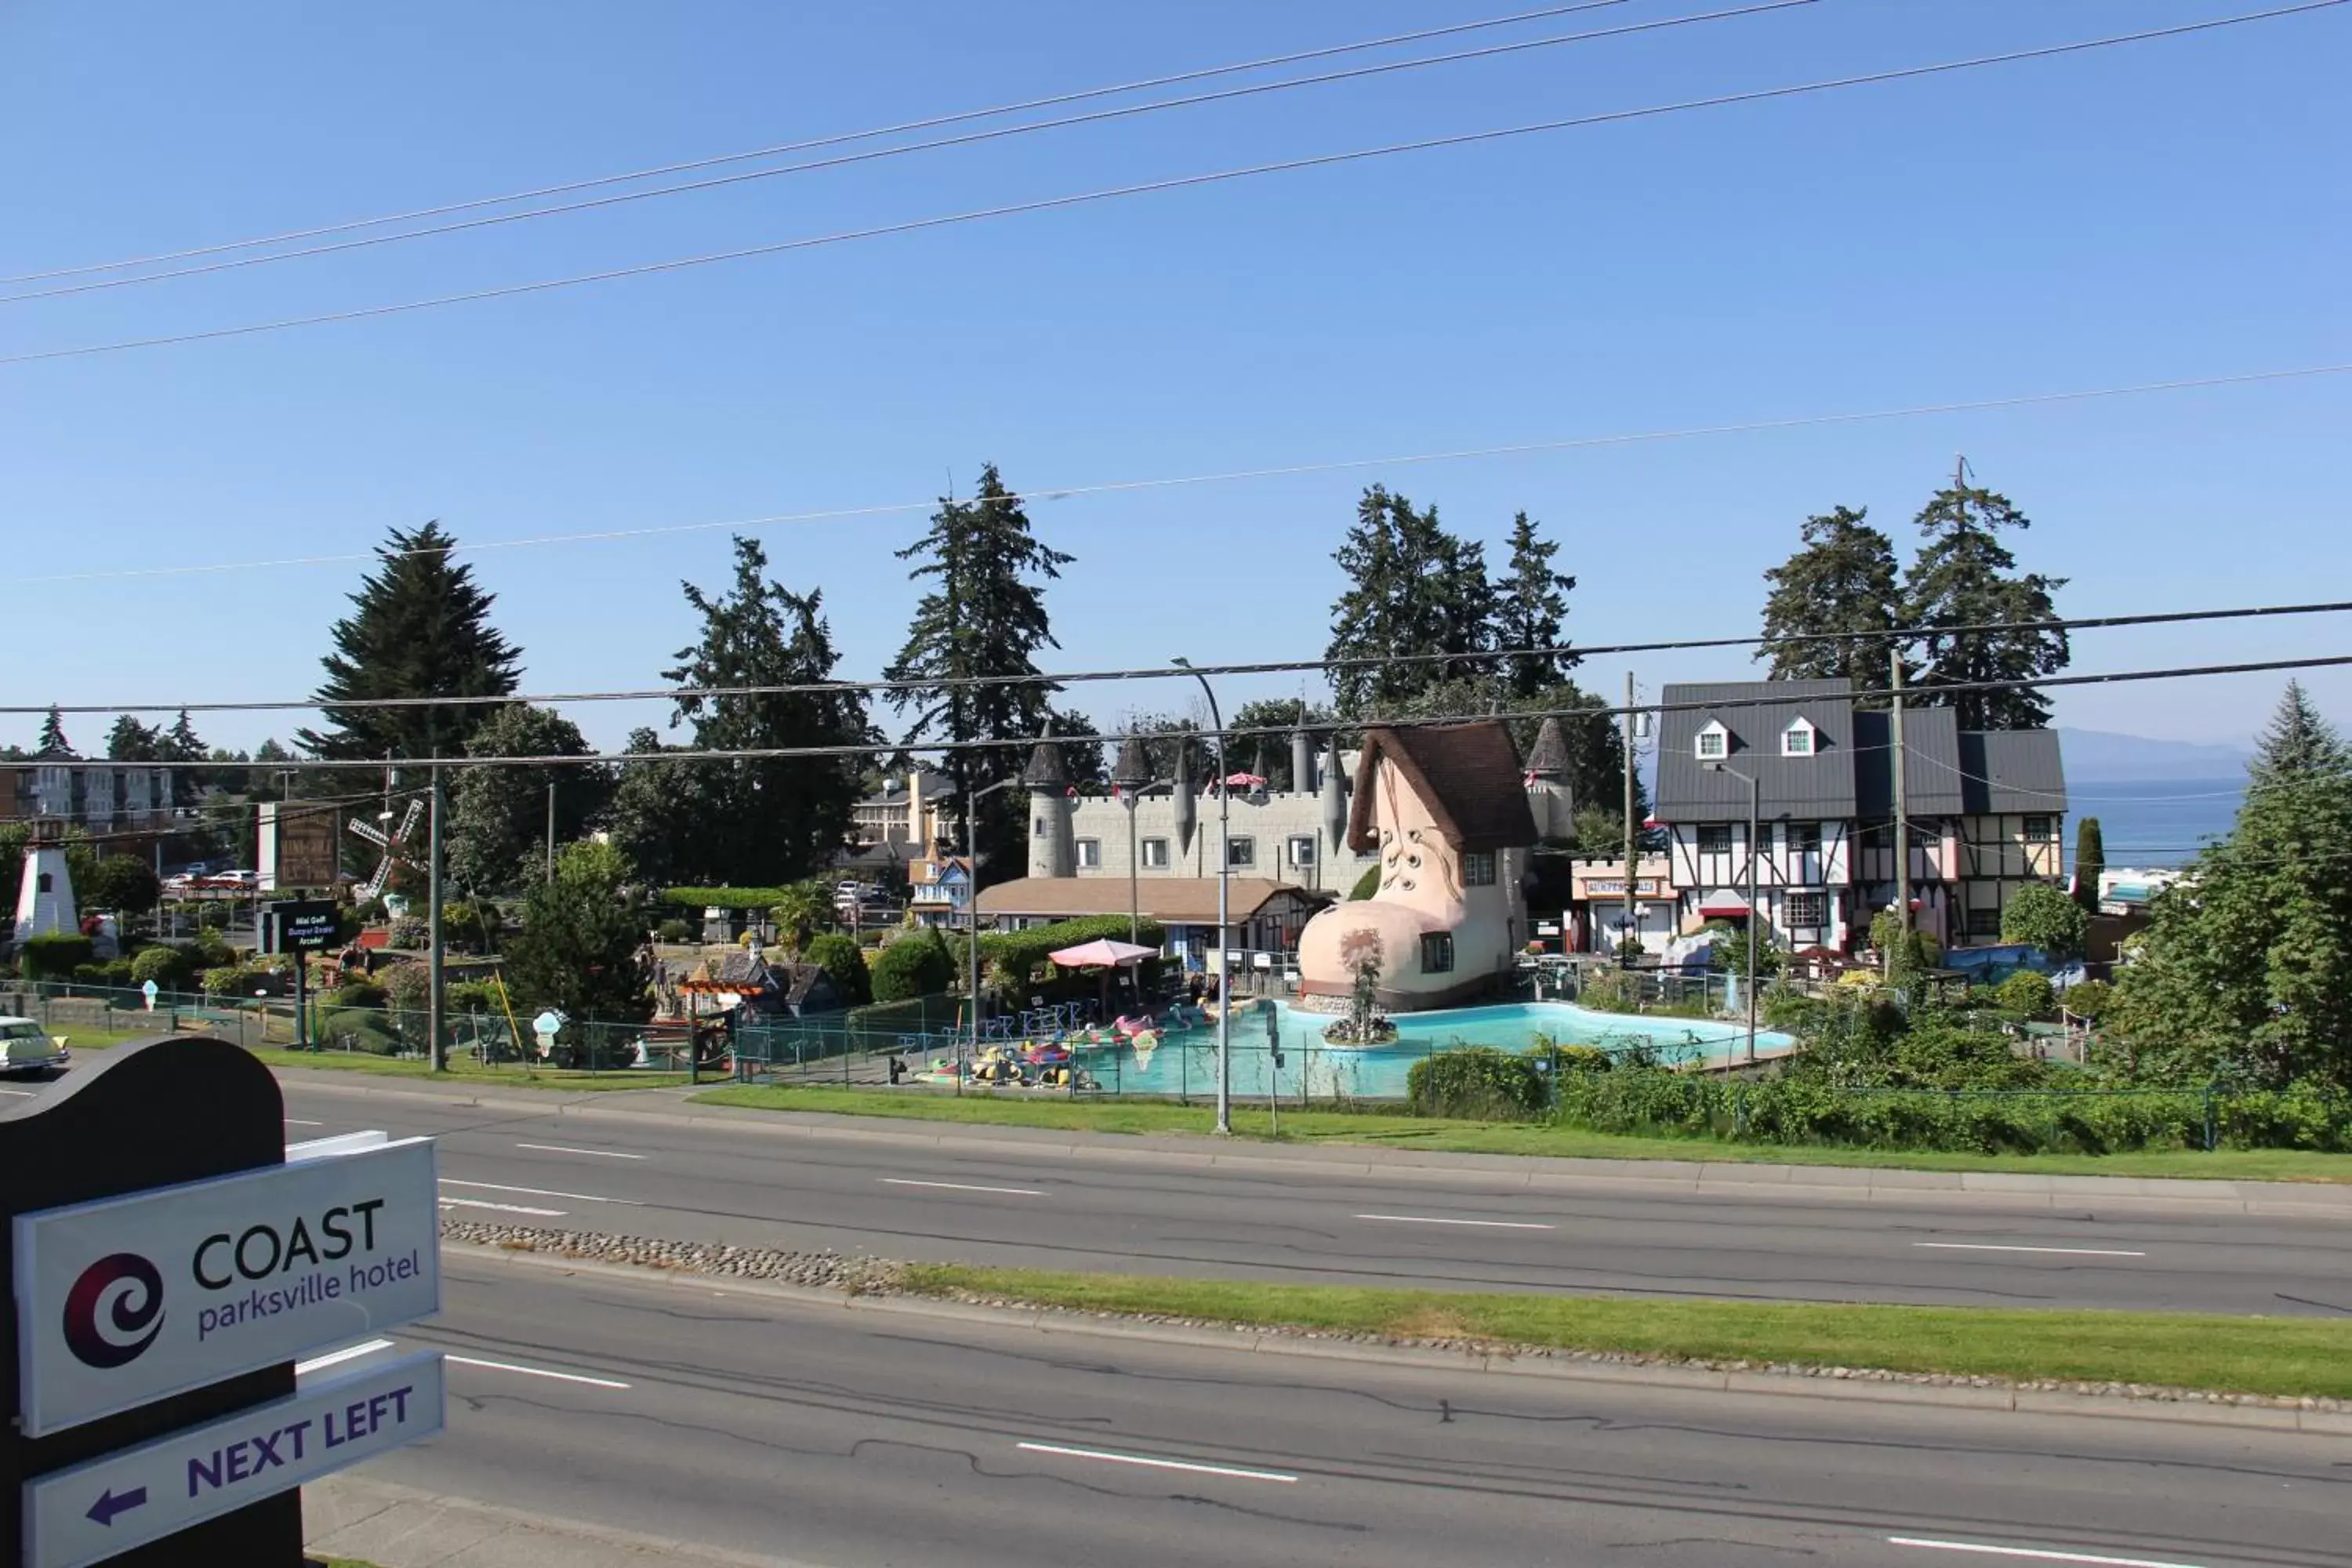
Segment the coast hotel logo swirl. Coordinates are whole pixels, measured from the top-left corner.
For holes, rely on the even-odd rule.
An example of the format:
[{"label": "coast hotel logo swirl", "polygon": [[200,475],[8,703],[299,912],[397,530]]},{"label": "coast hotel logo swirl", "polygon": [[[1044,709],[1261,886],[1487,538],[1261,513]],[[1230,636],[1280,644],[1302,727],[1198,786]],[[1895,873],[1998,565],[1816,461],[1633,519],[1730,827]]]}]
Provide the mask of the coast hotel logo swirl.
[{"label": "coast hotel logo swirl", "polygon": [[63,1334],[68,1348],[79,1361],[96,1369],[121,1367],[139,1357],[156,1339],[163,1323],[163,1281],[159,1270],[145,1258],[126,1251],[99,1258],[81,1273],[67,1296],[63,1312]]}]

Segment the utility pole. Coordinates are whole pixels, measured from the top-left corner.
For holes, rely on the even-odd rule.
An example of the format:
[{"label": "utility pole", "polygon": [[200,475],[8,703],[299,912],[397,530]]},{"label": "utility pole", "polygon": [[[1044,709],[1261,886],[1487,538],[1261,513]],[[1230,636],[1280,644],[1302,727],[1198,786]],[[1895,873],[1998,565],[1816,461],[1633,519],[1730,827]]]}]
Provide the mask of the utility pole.
[{"label": "utility pole", "polygon": [[[1622,716],[1624,878],[1623,891],[1623,939],[1633,941],[1637,931],[1635,788],[1635,681],[1633,672],[1626,672],[1625,710]],[[1620,946],[1620,963],[1630,967],[1632,960]]]},{"label": "utility pole", "polygon": [[547,788],[546,836],[546,858],[545,880],[551,885],[555,875],[556,826],[556,784],[551,772]]},{"label": "utility pole", "polygon": [[[1894,805],[1895,874],[1900,939],[1907,951],[1913,926],[1908,870],[1909,836],[1907,815],[1907,756],[1905,744],[1905,674],[1903,651],[1899,644],[1890,649],[1892,769]],[[1893,954],[1885,955],[1891,973]]]},{"label": "utility pole", "polygon": [[442,768],[436,757],[431,768],[427,879],[428,921],[428,959],[427,1017],[430,1067],[436,1073],[446,1070],[447,1064],[444,1033],[443,852],[445,792]]}]

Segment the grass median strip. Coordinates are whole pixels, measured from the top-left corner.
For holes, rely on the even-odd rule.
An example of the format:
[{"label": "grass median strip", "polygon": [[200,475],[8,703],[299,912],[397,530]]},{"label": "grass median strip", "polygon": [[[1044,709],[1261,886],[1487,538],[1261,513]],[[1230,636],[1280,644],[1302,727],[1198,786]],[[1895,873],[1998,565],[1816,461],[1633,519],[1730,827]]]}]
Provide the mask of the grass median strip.
[{"label": "grass median strip", "polygon": [[1097,1312],[1418,1341],[1457,1341],[1670,1360],[1869,1369],[1900,1373],[1987,1377],[2021,1383],[2116,1384],[2279,1397],[2352,1398],[2352,1320],[1838,1304],[1734,1302],[1386,1290],[914,1264],[898,1270],[898,1287],[911,1293]]},{"label": "grass median strip", "polygon": [[[2352,1155],[2296,1150],[2147,1150],[2102,1154],[2000,1155],[1808,1145],[1748,1144],[1601,1133],[1563,1126],[1453,1121],[1385,1112],[1284,1110],[1279,1116],[1279,1139],[1287,1142],[1399,1147],[1444,1152],[2120,1176],[2352,1184]],[[925,1089],[729,1085],[698,1096],[705,1102],[763,1110],[1129,1134],[1207,1135],[1214,1117],[1207,1106],[1149,1100],[1055,1099],[983,1091],[957,1096]],[[1263,1104],[1234,1109],[1234,1132],[1261,1140],[1275,1135]]]}]

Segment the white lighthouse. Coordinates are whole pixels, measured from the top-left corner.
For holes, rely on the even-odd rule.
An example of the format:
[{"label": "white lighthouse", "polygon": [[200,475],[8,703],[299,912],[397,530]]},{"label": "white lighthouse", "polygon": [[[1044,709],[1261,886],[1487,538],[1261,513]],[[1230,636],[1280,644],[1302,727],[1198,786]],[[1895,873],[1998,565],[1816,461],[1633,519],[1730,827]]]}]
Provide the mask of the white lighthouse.
[{"label": "white lighthouse", "polygon": [[32,936],[57,933],[73,933],[79,931],[75,897],[64,847],[62,820],[42,817],[32,822],[32,836],[25,849],[22,876],[14,927],[15,940],[20,944]]}]

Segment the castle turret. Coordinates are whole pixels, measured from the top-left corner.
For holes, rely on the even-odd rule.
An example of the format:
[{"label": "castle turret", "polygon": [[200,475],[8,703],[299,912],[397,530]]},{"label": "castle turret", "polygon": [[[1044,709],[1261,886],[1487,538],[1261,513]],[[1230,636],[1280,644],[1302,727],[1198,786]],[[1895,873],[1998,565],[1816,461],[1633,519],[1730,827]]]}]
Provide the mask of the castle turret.
[{"label": "castle turret", "polygon": [[1318,799],[1326,841],[1336,851],[1346,841],[1350,807],[1348,783],[1336,742],[1328,755]]},{"label": "castle turret", "polygon": [[1058,743],[1053,740],[1050,724],[1035,747],[1021,780],[1027,789],[1031,824],[1027,876],[1033,878],[1069,878],[1076,874],[1076,857],[1070,780]]},{"label": "castle turret", "polygon": [[1304,727],[1293,729],[1290,737],[1292,769],[1291,791],[1307,793],[1315,789],[1312,743]]},{"label": "castle turret", "polygon": [[1197,792],[1199,787],[1191,740],[1179,740],[1173,794],[1173,816],[1180,858],[1190,857],[1197,826]]},{"label": "castle turret", "polygon": [[1524,763],[1525,785],[1540,839],[1568,839],[1573,836],[1574,800],[1572,784],[1569,775],[1570,760],[1563,735],[1556,717],[1544,719],[1535,743]]}]

